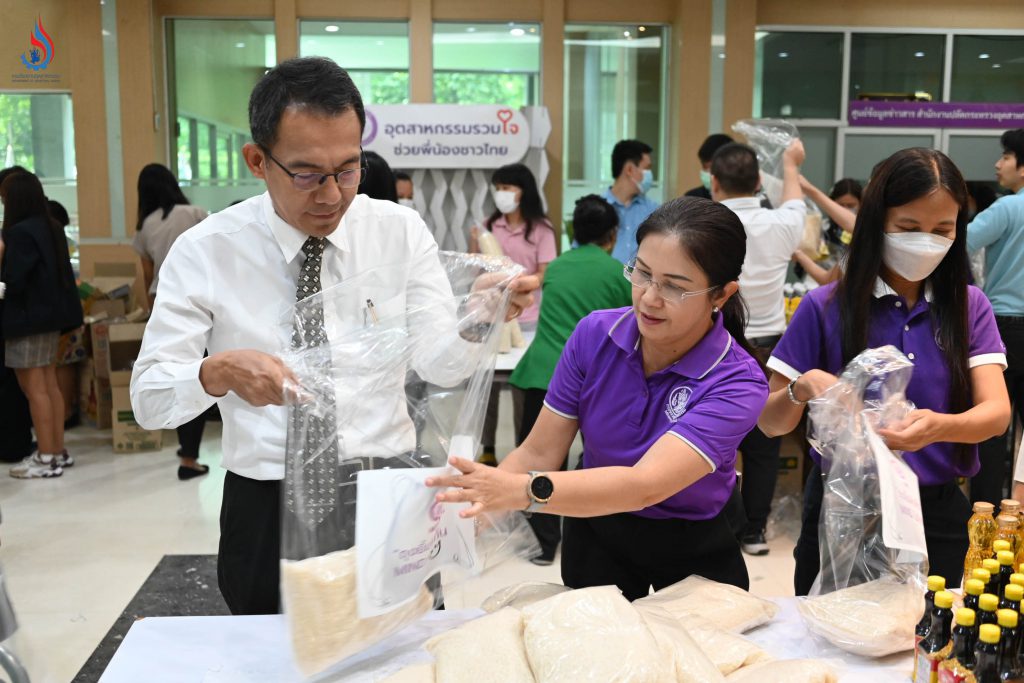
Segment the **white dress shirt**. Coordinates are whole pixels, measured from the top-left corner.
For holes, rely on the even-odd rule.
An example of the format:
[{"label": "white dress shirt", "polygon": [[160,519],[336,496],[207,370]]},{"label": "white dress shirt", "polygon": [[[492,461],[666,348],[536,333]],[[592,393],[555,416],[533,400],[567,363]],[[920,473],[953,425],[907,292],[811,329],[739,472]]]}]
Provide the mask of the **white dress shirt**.
[{"label": "white dress shirt", "polygon": [[[291,345],[296,284],[304,259],[301,248],[308,236],[286,223],[275,212],[267,192],[209,217],[177,239],[163,265],[155,308],[147,327],[131,381],[131,397],[137,423],[148,429],[171,428],[193,419],[217,401],[223,420],[223,466],[238,475],[261,480],[283,479],[288,408],[280,406],[253,407],[232,392],[221,398],[207,394],[198,378],[204,354],[249,348],[272,354],[287,354]],[[375,319],[389,324],[407,319],[412,339],[433,341],[411,359],[415,370],[428,382],[449,387],[465,378],[489,346],[467,342],[456,333],[456,303],[435,242],[418,213],[396,204],[357,195],[328,239],[321,268],[326,330],[335,356],[344,349],[333,342],[370,323],[365,299],[373,299]],[[392,367],[376,382],[362,378],[361,387],[374,389],[354,400],[350,387],[338,386],[339,436],[342,456],[394,455],[414,448],[415,430],[406,410],[403,368]],[[333,284],[347,295],[331,297]]]},{"label": "white dress shirt", "polygon": [[763,208],[757,197],[742,197],[722,200],[722,204],[737,214],[744,226],[747,238],[746,253],[739,279],[740,292],[748,308],[747,338],[769,337],[782,334],[786,327],[783,289],[792,256],[800,244],[804,231],[806,205],[802,199],[788,200],[775,210]]}]

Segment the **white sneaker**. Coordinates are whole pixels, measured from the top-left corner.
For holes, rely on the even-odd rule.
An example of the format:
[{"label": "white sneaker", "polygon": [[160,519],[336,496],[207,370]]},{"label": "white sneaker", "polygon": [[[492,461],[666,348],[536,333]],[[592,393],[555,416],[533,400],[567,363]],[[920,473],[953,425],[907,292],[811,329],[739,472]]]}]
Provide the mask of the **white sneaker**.
[{"label": "white sneaker", "polygon": [[51,478],[61,476],[63,472],[63,468],[55,461],[54,457],[49,455],[45,456],[41,455],[37,452],[10,468],[9,473],[11,477],[24,479],[37,478]]},{"label": "white sneaker", "polygon": [[74,459],[65,449],[61,454],[57,454],[54,459],[54,465],[63,468],[67,468],[74,465]]}]

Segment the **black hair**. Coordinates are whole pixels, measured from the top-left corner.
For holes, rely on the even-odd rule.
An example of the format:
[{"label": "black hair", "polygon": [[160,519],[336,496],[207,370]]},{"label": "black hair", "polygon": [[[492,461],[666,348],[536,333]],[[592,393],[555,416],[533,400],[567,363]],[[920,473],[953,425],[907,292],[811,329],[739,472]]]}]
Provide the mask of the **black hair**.
[{"label": "black hair", "polygon": [[706,164],[710,162],[717,150],[726,145],[734,142],[733,138],[726,134],[721,133],[717,133],[708,136],[701,145],[698,151],[698,157],[702,164]]},{"label": "black hair", "polygon": [[627,139],[617,142],[613,149],[611,159],[611,170],[613,179],[617,179],[621,174],[626,163],[631,162],[638,165],[640,164],[645,154],[651,154],[653,150],[651,146],[641,141],[633,139]]},{"label": "black hair", "polygon": [[980,213],[990,207],[998,198],[996,193],[991,184],[984,182],[972,181],[968,181],[967,184],[968,193],[975,203],[975,214]]},{"label": "black hair", "polygon": [[181,204],[188,206],[189,202],[183,193],[173,173],[166,167],[157,163],[152,163],[145,166],[140,172],[137,183],[138,207],[136,231],[141,231],[145,220],[149,215],[158,210],[162,210],[162,219],[166,219],[174,206]]},{"label": "black hair", "polygon": [[[746,233],[742,223],[734,212],[721,204],[704,198],[683,196],[661,205],[639,226],[636,237],[638,247],[649,234],[674,235],[691,258],[704,272],[713,291],[708,293],[709,298],[719,294],[721,289],[730,282],[738,281],[746,252]],[[752,350],[745,338],[746,310],[741,294],[737,292],[722,306],[723,325],[741,347],[753,356]]]},{"label": "black hair", "polygon": [[1000,141],[1005,153],[1011,153],[1015,155],[1016,159],[1016,168],[1024,167],[1024,128],[1006,130],[1001,136]]},{"label": "black hair", "polygon": [[58,281],[63,282],[60,275],[61,261],[67,257],[66,236],[63,229],[51,215],[46,195],[39,179],[35,174],[26,171],[6,175],[1,185],[5,199],[4,210],[4,218],[0,234],[5,242],[9,244],[9,231],[15,225],[23,221],[37,217],[42,218],[50,234],[55,257],[56,270],[53,275]]},{"label": "black hair", "polygon": [[396,182],[402,180],[411,182],[411,178],[410,175],[402,171],[394,171],[394,177]]},{"label": "black hair", "polygon": [[365,113],[361,95],[347,72],[330,59],[322,57],[303,57],[286,60],[268,71],[253,88],[249,103],[249,121],[253,143],[269,150],[276,141],[280,120],[286,109],[292,107],[307,110],[312,113],[325,116],[337,116],[348,110],[355,111],[362,131],[365,126]]},{"label": "black hair", "polygon": [[582,246],[588,244],[607,245],[615,234],[619,222],[617,212],[608,202],[598,195],[591,194],[580,198],[576,201],[573,216],[573,234],[577,243]]},{"label": "black hair", "polygon": [[0,170],[0,186],[2,186],[3,182],[10,176],[14,174],[21,173],[30,173],[27,169],[19,165],[16,165]]},{"label": "black hair", "polygon": [[55,200],[49,199],[47,202],[50,215],[59,224],[61,228],[67,227],[70,223],[70,217],[65,207],[60,203]]},{"label": "black hair", "polygon": [[721,147],[713,156],[710,172],[725,192],[734,195],[754,195],[760,183],[759,166],[755,151],[749,146],[738,143],[730,143]]},{"label": "black hair", "polygon": [[363,151],[363,165],[366,169],[363,179],[359,186],[358,193],[366,195],[373,199],[385,200],[397,203],[397,192],[395,182],[395,177],[390,166],[384,158],[372,151]]},{"label": "black hair", "polygon": [[860,202],[863,196],[863,187],[860,182],[852,178],[842,178],[834,184],[828,195],[831,199],[836,200],[841,197],[847,195],[853,196]]},{"label": "black hair", "polygon": [[[493,185],[504,184],[518,187],[521,191],[519,210],[526,224],[524,235],[525,239],[529,242],[535,227],[539,226],[550,230],[550,223],[544,211],[535,179],[530,169],[523,164],[517,163],[500,167],[492,174],[491,181]],[[501,210],[496,210],[485,222],[485,226],[490,232],[493,222],[502,216]]]},{"label": "black hair", "polygon": [[[844,365],[867,347],[875,282],[882,275],[885,225],[888,211],[938,191],[948,192],[959,206],[953,245],[938,266],[924,281],[924,287],[931,287],[932,295],[930,310],[936,341],[943,352],[951,374],[949,390],[950,413],[960,413],[970,408],[972,395],[968,362],[968,281],[970,270],[966,246],[966,223],[968,195],[965,181],[954,163],[944,153],[926,148],[909,148],[897,152],[877,166],[866,189],[858,212],[846,266],[833,295],[839,308],[842,356]],[[957,454],[965,461],[970,451],[966,444],[957,444]]]}]

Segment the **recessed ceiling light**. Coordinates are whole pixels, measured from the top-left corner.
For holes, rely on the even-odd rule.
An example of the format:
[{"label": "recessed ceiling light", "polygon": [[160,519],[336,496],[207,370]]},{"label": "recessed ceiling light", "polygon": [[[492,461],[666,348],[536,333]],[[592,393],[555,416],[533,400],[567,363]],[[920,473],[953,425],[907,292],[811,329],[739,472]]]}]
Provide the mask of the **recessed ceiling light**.
[{"label": "recessed ceiling light", "polygon": [[327,25],[324,30],[327,32],[332,33],[338,32],[341,28],[337,25]]},{"label": "recessed ceiling light", "polygon": [[925,55],[925,53],[921,51],[919,51],[914,53],[914,57],[919,58],[923,58]]},{"label": "recessed ceiling light", "polygon": [[243,42],[237,42],[235,45],[236,48],[243,48],[245,47],[245,43]]},{"label": "recessed ceiling light", "polygon": [[523,36],[525,33],[524,29],[520,28],[516,27],[518,28],[512,28],[509,33],[513,36],[520,37],[518,36]]},{"label": "recessed ceiling light", "polygon": [[644,26],[639,26],[638,29],[638,31],[642,32],[646,31],[646,27]]},{"label": "recessed ceiling light", "polygon": [[720,59],[724,59],[726,58],[726,54],[723,52],[721,54],[720,52],[718,56]]},{"label": "recessed ceiling light", "polygon": [[470,32],[471,33],[476,31],[476,28],[471,26],[466,28],[466,32]]},{"label": "recessed ceiling light", "polygon": [[982,53],[978,55],[979,60],[980,59],[989,59],[990,57],[991,56],[987,53]]},{"label": "recessed ceiling light", "polygon": [[779,58],[787,58],[789,57],[789,53],[787,52],[779,52],[778,55]]},{"label": "recessed ceiling light", "polygon": [[529,30],[530,33],[536,33],[536,27],[531,27]]},{"label": "recessed ceiling light", "polygon": [[623,32],[623,36],[628,38],[629,36],[630,38],[630,31],[627,30]]},{"label": "recessed ceiling light", "polygon": [[993,63],[995,64],[992,64],[992,68],[995,69],[1001,68],[1001,64],[997,63]]},{"label": "recessed ceiling light", "polygon": [[375,44],[378,46],[384,46],[384,44],[385,44],[383,40],[377,40]]}]

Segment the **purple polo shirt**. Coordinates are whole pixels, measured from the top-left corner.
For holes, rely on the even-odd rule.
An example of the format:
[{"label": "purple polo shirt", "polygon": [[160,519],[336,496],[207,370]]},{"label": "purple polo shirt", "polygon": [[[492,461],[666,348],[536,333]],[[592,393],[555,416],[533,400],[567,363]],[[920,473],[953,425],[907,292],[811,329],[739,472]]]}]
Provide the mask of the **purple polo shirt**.
[{"label": "purple polo shirt", "polygon": [[719,515],[735,485],[736,450],[743,437],[752,429],[767,399],[767,380],[754,359],[741,348],[724,328],[720,315],[709,332],[678,362],[648,377],[644,377],[638,325],[632,307],[597,311],[584,318],[569,338],[546,393],[545,405],[558,414],[578,421],[584,442],[583,467],[634,466],[661,437],[669,433],[695,450],[711,467],[713,472],[660,503],[635,513],[646,518],[705,520]]},{"label": "purple polo shirt", "polygon": [[[906,396],[919,408],[947,414],[950,410],[949,392],[950,371],[936,340],[927,293],[908,312],[905,300],[879,279],[875,286],[868,337],[868,348],[892,345],[901,350],[915,365]],[[802,300],[787,329],[768,362],[769,368],[790,379],[812,369],[821,369],[838,376],[843,369],[838,305],[833,297],[837,284],[832,283],[809,292]],[[971,368],[987,364],[1006,365],[1005,349],[997,329],[990,303],[979,289],[970,285],[968,290],[969,364]],[[978,472],[979,464],[976,446],[972,446],[970,462],[957,464],[952,442],[932,443],[918,451],[904,453],[905,461],[917,475],[921,486],[946,483],[960,476],[969,477]],[[820,455],[811,448],[811,456],[820,466]]]}]

